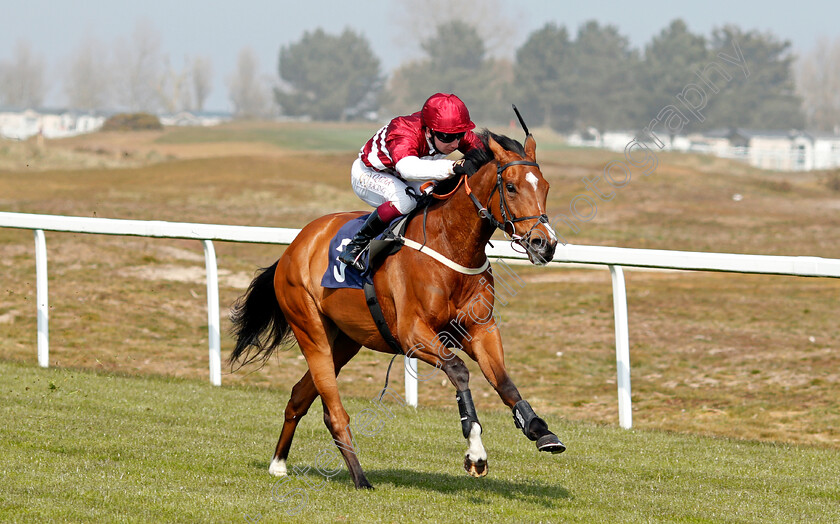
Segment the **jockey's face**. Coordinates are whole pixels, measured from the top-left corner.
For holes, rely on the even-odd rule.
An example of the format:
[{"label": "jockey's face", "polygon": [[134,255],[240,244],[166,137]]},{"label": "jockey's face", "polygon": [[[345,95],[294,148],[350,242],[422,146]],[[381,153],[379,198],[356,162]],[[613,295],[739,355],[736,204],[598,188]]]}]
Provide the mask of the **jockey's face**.
[{"label": "jockey's face", "polygon": [[463,135],[460,137],[456,137],[449,142],[442,142],[437,135],[427,128],[426,133],[427,138],[432,139],[435,149],[444,154],[447,155],[455,151],[459,145],[460,139]]}]

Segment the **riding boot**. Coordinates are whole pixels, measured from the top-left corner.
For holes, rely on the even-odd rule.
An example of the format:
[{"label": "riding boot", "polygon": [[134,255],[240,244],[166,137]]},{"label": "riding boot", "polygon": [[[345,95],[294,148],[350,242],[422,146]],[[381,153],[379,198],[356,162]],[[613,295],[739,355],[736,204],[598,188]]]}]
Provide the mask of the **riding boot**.
[{"label": "riding boot", "polygon": [[371,240],[383,232],[388,224],[380,218],[378,210],[374,210],[368,217],[360,229],[338,257],[339,261],[349,266],[356,268],[359,272],[363,272],[366,268],[361,256],[363,252],[368,246]]}]

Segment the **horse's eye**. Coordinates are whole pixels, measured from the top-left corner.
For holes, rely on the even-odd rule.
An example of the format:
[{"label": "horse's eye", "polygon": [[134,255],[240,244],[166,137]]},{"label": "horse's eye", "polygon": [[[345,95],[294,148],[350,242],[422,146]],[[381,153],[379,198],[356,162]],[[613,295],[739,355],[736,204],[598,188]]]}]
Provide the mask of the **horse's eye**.
[{"label": "horse's eye", "polygon": [[514,184],[512,183],[507,183],[506,186],[506,190],[510,193],[516,193],[516,188]]}]

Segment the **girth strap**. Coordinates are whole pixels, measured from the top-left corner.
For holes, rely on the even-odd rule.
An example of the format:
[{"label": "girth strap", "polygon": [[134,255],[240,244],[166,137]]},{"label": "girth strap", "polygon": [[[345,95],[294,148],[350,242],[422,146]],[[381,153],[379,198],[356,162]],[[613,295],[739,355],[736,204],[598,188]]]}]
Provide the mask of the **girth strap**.
[{"label": "girth strap", "polygon": [[[397,242],[379,241],[373,240],[371,246],[368,263],[371,275],[369,280],[366,280],[363,286],[363,291],[366,299],[366,303],[376,326],[380,334],[389,346],[398,354],[405,354],[399,343],[393,335],[387,323],[378,300],[373,282],[373,273],[380,259],[394,251],[395,246],[397,251],[401,245]],[[397,237],[401,236],[410,218],[410,214],[400,219],[392,226],[391,234]]]},{"label": "girth strap", "polygon": [[372,282],[365,282],[363,289],[366,298],[366,302],[372,317],[379,332],[382,337],[395,352],[395,354],[390,363],[386,372],[385,382],[379,397],[380,402],[388,386],[390,373],[393,362],[397,355],[404,353],[399,343],[393,335],[385,319],[377,298],[374,286]]},{"label": "girth strap", "polygon": [[372,282],[365,282],[363,289],[368,307],[375,324],[380,334],[392,349],[398,354],[405,354],[399,343],[393,335],[388,325],[383,313],[376,294],[375,288]]}]

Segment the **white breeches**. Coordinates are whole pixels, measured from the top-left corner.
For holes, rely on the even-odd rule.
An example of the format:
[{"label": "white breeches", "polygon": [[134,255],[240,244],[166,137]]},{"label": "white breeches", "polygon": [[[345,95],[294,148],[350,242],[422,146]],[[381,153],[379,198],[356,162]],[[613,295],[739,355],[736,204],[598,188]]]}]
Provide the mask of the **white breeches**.
[{"label": "white breeches", "polygon": [[421,185],[426,181],[408,182],[400,179],[396,176],[381,172],[366,166],[358,157],[354,162],[351,169],[351,184],[354,191],[362,200],[372,206],[377,207],[386,202],[391,202],[401,214],[405,214],[416,208],[416,201],[406,193],[406,188],[411,187],[419,194]]}]

